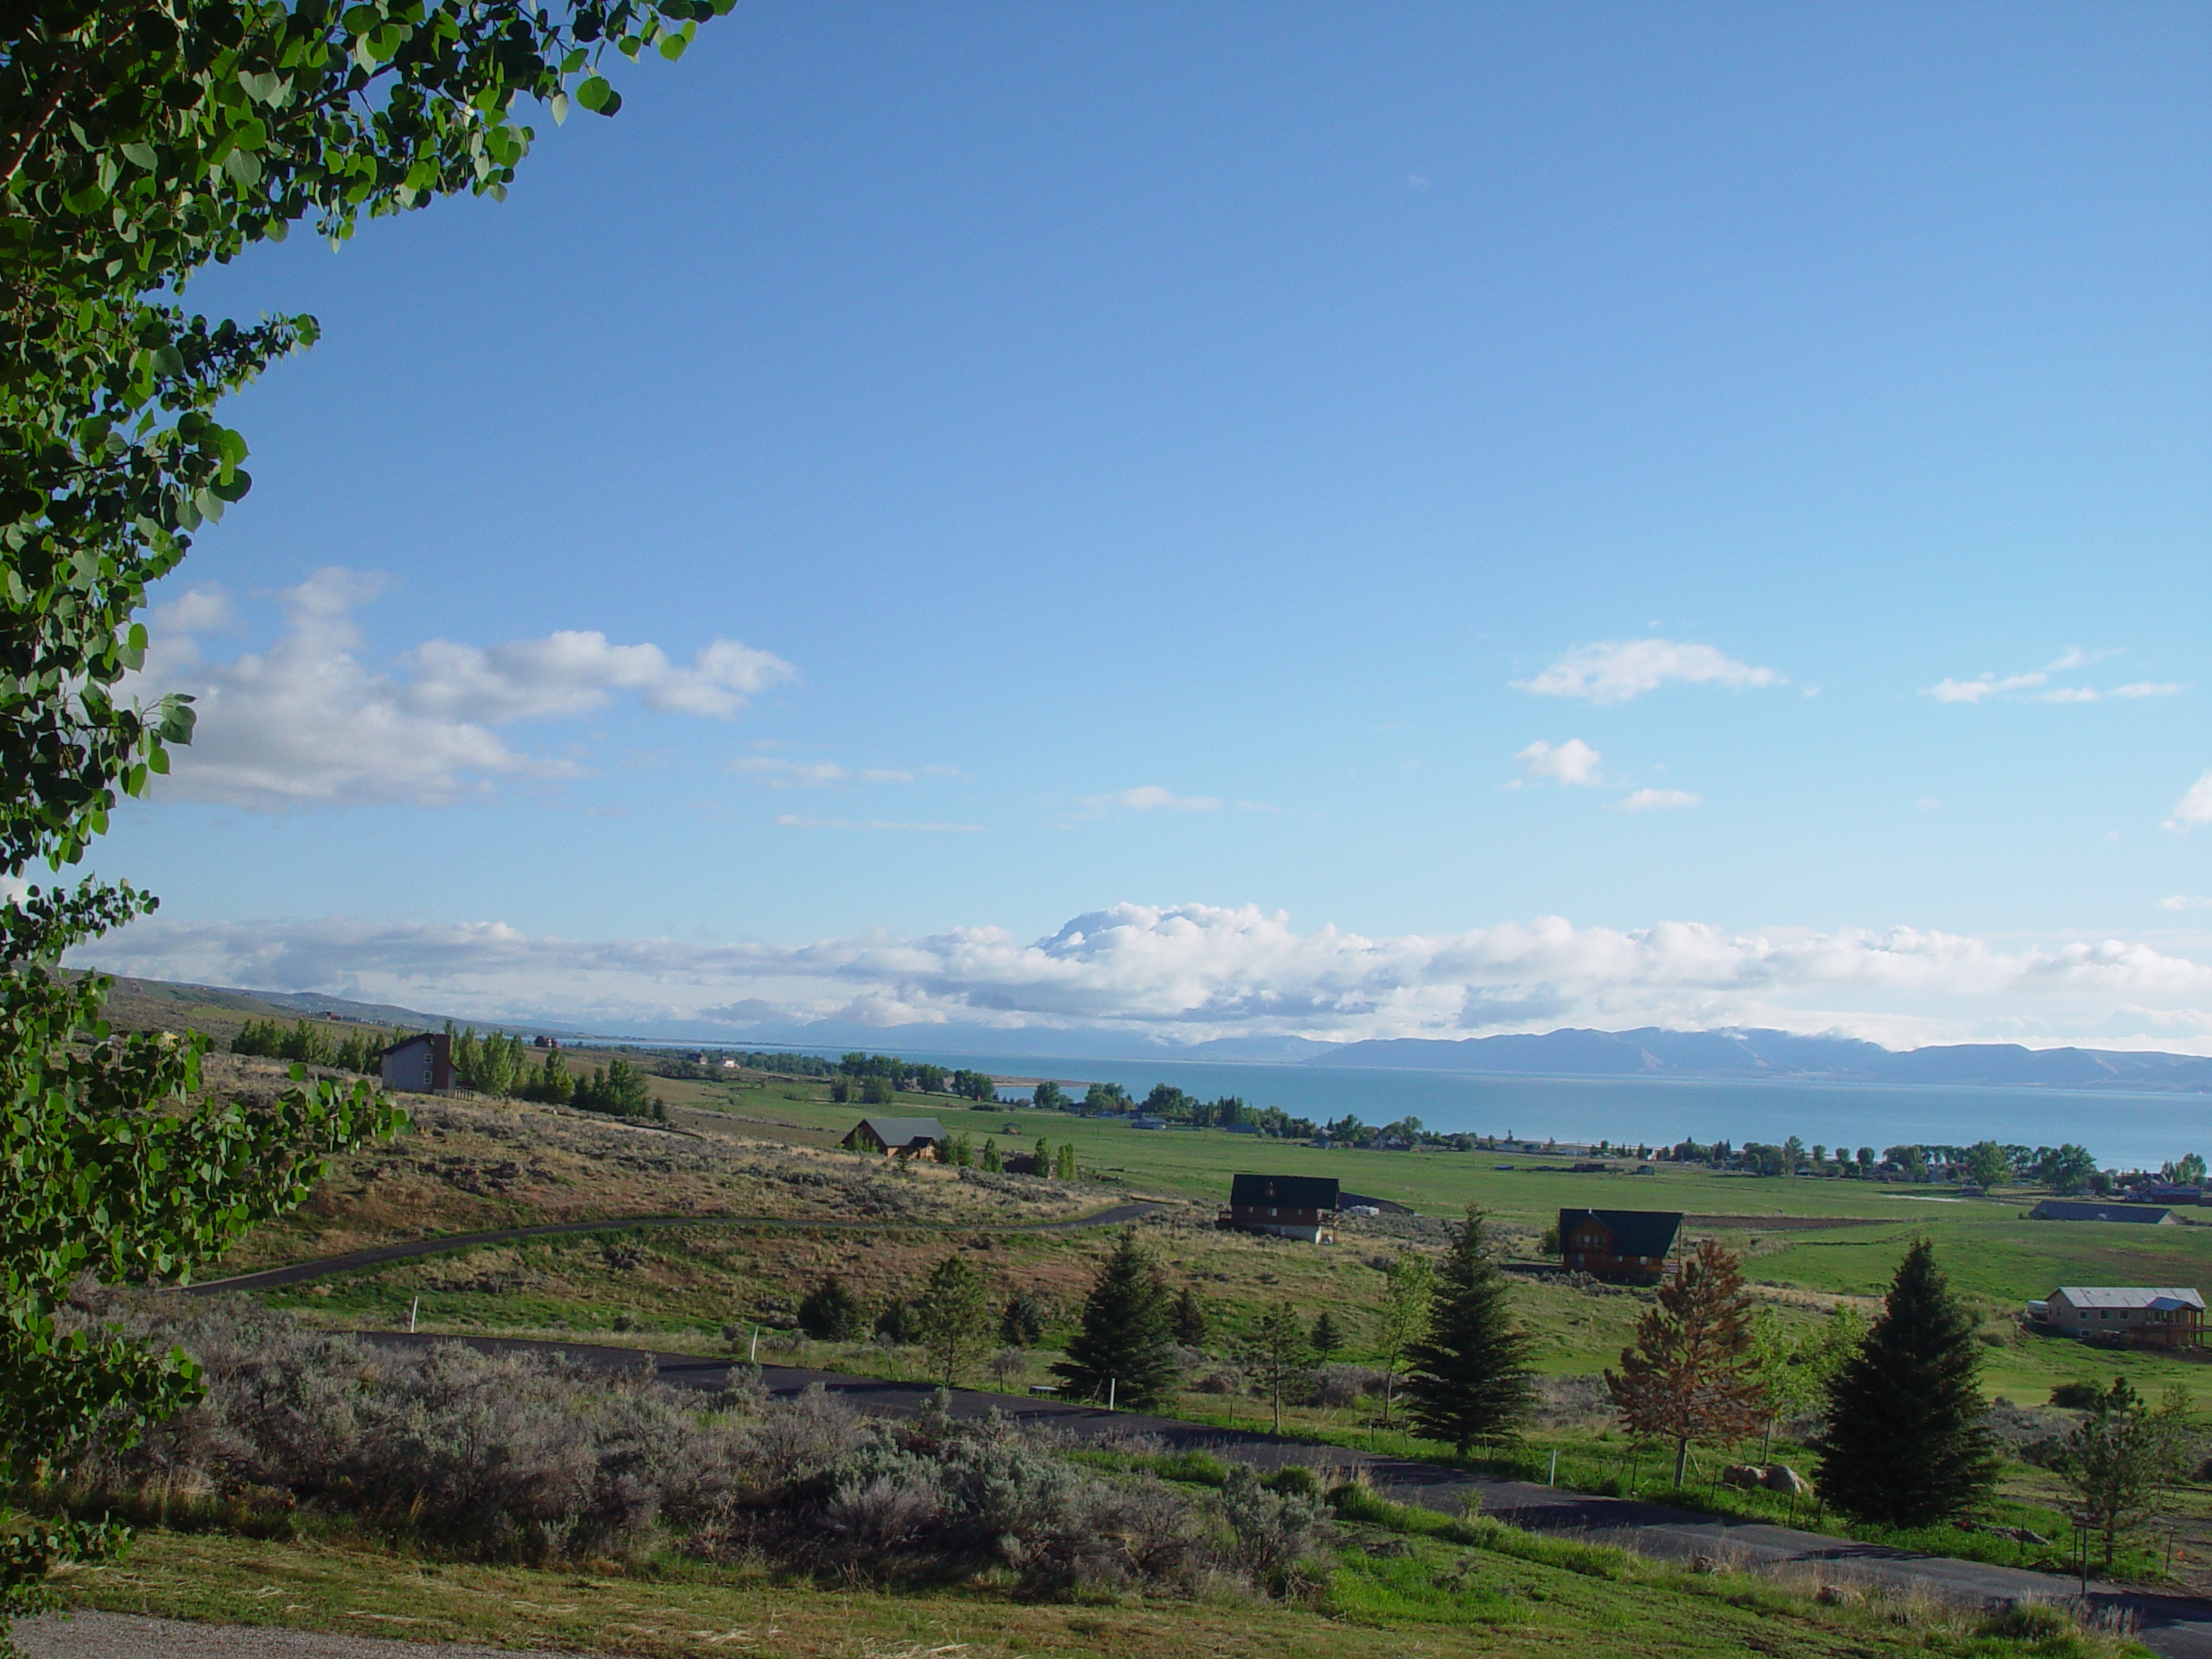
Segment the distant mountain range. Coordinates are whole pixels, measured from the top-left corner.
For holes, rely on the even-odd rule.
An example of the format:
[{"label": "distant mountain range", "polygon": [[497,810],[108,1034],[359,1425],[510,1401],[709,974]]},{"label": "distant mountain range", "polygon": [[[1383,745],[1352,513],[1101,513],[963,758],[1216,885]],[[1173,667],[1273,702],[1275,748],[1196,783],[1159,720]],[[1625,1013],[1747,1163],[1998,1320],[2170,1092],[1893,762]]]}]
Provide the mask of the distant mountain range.
[{"label": "distant mountain range", "polygon": [[2212,1091],[2212,1058],[2168,1053],[2065,1048],[2034,1050],[2017,1045],[1940,1045],[1897,1052],[1867,1041],[1838,1037],[1809,1037],[1764,1029],[1683,1032],[1649,1027],[1616,1033],[1584,1029],[1459,1039],[1378,1039],[1335,1046],[1301,1062],[1315,1066],[1411,1069],[1482,1074],[1746,1079],[2073,1088],[2116,1087],[2182,1091]]},{"label": "distant mountain range", "polygon": [[[107,1004],[110,1020],[128,1028],[194,1027],[226,1037],[246,1020],[285,1020],[335,1014],[357,1023],[420,1030],[441,1028],[446,1017],[396,1005],[363,1002],[325,994],[267,991],[189,984],[120,976]],[[478,1021],[479,1025],[569,1037],[577,1033],[560,1027]]]},{"label": "distant mountain range", "polygon": [[[621,1033],[589,1033],[602,1039],[835,1051],[858,1047],[916,1057],[986,1055],[1005,1059],[1202,1062],[1433,1071],[1476,1075],[1785,1080],[2212,1092],[2212,1058],[2071,1047],[2035,1050],[2017,1045],[1945,1045],[1897,1052],[1860,1039],[1751,1029],[1685,1032],[1651,1027],[1620,1032],[1580,1029],[1457,1039],[1402,1039],[1330,1044],[1287,1034],[1225,1038],[1185,1046],[1150,1043],[1112,1031],[976,1028],[935,1025],[874,1028],[830,1021],[757,1026],[740,1032],[699,1024],[646,1022]],[[416,1029],[437,1028],[447,1016],[316,993],[275,992],[122,978],[111,1001],[111,1018],[126,1027],[193,1025],[226,1037],[246,1018],[293,1018],[334,1014],[353,1020]],[[574,1039],[587,1030],[539,1020],[479,1020],[456,1022]]]}]

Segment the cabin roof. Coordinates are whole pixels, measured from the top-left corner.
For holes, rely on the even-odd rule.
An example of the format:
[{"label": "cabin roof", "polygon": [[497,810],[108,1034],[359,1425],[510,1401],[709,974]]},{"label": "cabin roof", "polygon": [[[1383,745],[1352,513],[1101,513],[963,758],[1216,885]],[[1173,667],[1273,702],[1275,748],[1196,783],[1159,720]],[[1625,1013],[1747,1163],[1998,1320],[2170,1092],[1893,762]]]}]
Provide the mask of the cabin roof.
[{"label": "cabin roof", "polygon": [[1683,1212],[1671,1212],[1564,1208],[1560,1211],[1559,1230],[1563,1249],[1573,1229],[1586,1217],[1596,1217],[1613,1237],[1613,1254],[1626,1256],[1665,1257],[1672,1249],[1685,1217]]},{"label": "cabin roof", "polygon": [[943,1141],[950,1138],[939,1122],[933,1117],[897,1117],[864,1116],[855,1128],[867,1128],[886,1147],[900,1147],[909,1146],[918,1141]]},{"label": "cabin roof", "polygon": [[2061,1287],[2053,1295],[2063,1295],[2075,1307],[2121,1310],[2154,1309],[2170,1311],[2186,1306],[2202,1311],[2205,1306],[2202,1294],[2196,1288],[2172,1287]]},{"label": "cabin roof", "polygon": [[2164,1207],[2119,1202],[2101,1203],[2045,1200],[2037,1203],[2030,1212],[2031,1218],[2067,1221],[2100,1221],[2158,1225],[2171,1220],[2171,1211]]},{"label": "cabin roof", "polygon": [[1339,1182],[1334,1178],[1239,1173],[1233,1175],[1230,1198],[1232,1205],[1334,1211],[1338,1206]]}]

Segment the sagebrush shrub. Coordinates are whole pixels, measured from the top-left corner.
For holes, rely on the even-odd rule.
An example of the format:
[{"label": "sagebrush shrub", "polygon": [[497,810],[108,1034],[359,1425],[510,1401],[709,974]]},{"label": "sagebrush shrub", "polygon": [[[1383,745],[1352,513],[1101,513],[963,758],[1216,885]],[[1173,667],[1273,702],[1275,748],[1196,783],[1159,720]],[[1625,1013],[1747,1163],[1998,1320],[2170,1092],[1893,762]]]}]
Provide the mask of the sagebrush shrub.
[{"label": "sagebrush shrub", "polygon": [[1187,1585],[1226,1572],[1278,1591],[1310,1582],[1324,1509],[1311,1495],[1265,1492],[1246,1469],[1228,1470],[1222,1501],[1185,1495],[1152,1475],[1109,1476],[1070,1462],[1049,1438],[999,1418],[955,1420],[942,1393],[910,1420],[866,1419],[817,1385],[790,1399],[766,1396],[756,1371],[741,1371],[718,1394],[688,1393],[658,1385],[648,1370],[612,1378],[528,1351],[481,1352],[457,1341],[397,1348],[311,1331],[243,1300],[90,1294],[79,1313],[186,1350],[204,1368],[206,1398],[134,1444],[101,1446],[76,1472],[75,1500],[93,1505],[155,1489],[351,1516],[371,1527],[470,1556],[538,1561],[636,1549],[659,1535],[702,1557],[766,1559],[790,1570],[925,1580],[1002,1572],[1031,1593],[1057,1593],[1086,1586]]}]

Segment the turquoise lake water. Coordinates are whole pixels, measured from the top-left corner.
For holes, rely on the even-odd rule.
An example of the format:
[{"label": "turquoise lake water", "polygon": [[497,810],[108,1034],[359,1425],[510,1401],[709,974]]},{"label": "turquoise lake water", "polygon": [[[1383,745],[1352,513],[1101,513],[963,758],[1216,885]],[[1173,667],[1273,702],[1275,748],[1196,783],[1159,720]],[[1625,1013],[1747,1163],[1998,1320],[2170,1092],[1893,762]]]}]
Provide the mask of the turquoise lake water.
[{"label": "turquoise lake water", "polygon": [[1781,1141],[1794,1133],[1807,1145],[1967,1144],[1984,1139],[2031,1146],[2079,1142],[2107,1166],[2149,1169],[2191,1150],[2212,1155],[2212,1096],[2114,1090],[2066,1091],[2016,1088],[1634,1078],[1510,1077],[1423,1071],[1168,1061],[1055,1060],[974,1053],[920,1055],[933,1063],[1071,1084],[1120,1083],[1139,1098],[1160,1081],[1208,1099],[1227,1094],[1319,1122],[1352,1113],[1372,1124],[1414,1115],[1431,1129],[1561,1141],[1671,1144],[1682,1139]]}]

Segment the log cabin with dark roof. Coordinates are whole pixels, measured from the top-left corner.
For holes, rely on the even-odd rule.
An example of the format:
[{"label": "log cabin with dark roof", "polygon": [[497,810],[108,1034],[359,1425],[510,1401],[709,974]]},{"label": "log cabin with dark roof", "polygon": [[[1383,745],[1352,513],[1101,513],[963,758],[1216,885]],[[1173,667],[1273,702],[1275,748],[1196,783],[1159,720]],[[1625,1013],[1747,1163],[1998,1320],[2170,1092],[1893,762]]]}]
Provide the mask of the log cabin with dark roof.
[{"label": "log cabin with dark roof", "polygon": [[937,1118],[864,1116],[838,1143],[848,1149],[880,1154],[891,1158],[938,1161],[949,1136]]},{"label": "log cabin with dark roof", "polygon": [[1239,1173],[1233,1176],[1228,1222],[1232,1227],[1301,1239],[1312,1243],[1333,1243],[1333,1225],[1339,1205],[1339,1182],[1332,1178],[1306,1177]]},{"label": "log cabin with dark roof", "polygon": [[1684,1213],[1563,1208],[1559,1215],[1558,1233],[1563,1263],[1569,1271],[1582,1272],[1607,1282],[1654,1286],[1663,1281],[1684,1220]]}]

